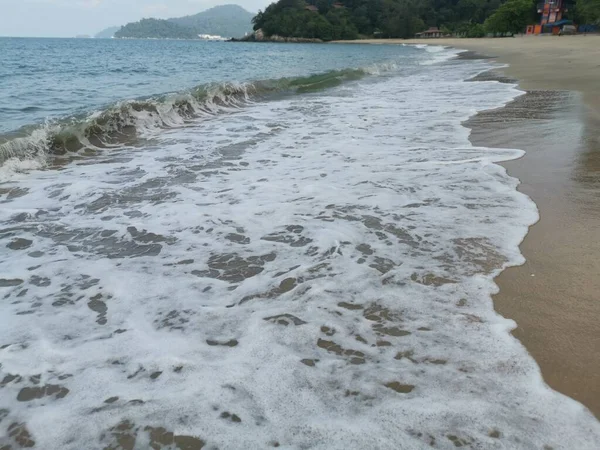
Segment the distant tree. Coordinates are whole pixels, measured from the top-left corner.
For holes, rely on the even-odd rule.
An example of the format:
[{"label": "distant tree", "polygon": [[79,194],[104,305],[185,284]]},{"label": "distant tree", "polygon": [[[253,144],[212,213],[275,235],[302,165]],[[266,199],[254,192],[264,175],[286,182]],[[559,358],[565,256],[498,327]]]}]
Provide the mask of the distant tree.
[{"label": "distant tree", "polygon": [[523,32],[528,24],[533,20],[534,12],[534,4],[532,0],[508,0],[503,4],[485,21],[485,28],[488,32],[496,34],[506,34],[508,33],[512,35]]},{"label": "distant tree", "polygon": [[354,25],[359,33],[365,35],[369,35],[374,33],[374,27],[369,17],[367,5],[361,5],[353,10],[351,14],[351,20]]},{"label": "distant tree", "polygon": [[326,20],[323,16],[315,14],[312,15],[315,16],[311,18],[307,25],[308,32],[309,33],[302,37],[316,38],[320,39],[324,41],[330,41],[334,39],[334,33],[333,28],[330,22]]},{"label": "distant tree", "polygon": [[264,13],[260,10],[259,10],[256,16],[254,16],[252,20],[253,28],[255,31],[263,27],[264,21]]},{"label": "distant tree", "polygon": [[318,9],[320,14],[325,15],[330,10],[331,6],[332,3],[328,0],[316,0],[316,5]]},{"label": "distant tree", "polygon": [[600,0],[577,0],[576,5],[577,14],[584,23],[588,24],[596,24],[600,25]]},{"label": "distant tree", "polygon": [[394,38],[411,38],[418,32],[426,28],[425,22],[420,17],[417,3],[410,0],[402,0],[398,2],[388,0],[386,5],[385,14],[386,18],[384,21],[383,26],[386,36]]},{"label": "distant tree", "polygon": [[481,23],[485,20],[487,11],[487,0],[459,0],[457,4],[457,9],[458,15],[462,18],[468,18],[472,22]]},{"label": "distant tree", "polygon": [[467,31],[466,37],[471,38],[481,38],[486,36],[486,30],[484,25],[480,24],[472,24]]},{"label": "distant tree", "polygon": [[325,17],[332,26],[333,36],[333,40],[350,40],[358,38],[358,31],[356,27],[350,19],[350,15],[346,9],[331,9]]}]

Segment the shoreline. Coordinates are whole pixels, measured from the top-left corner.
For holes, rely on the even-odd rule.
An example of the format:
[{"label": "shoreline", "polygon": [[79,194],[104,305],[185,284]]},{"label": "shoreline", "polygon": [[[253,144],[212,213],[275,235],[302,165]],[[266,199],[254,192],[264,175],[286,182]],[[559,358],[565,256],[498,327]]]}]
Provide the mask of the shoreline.
[{"label": "shoreline", "polygon": [[473,145],[525,149],[526,155],[518,160],[502,163],[510,175],[520,179],[519,191],[528,195],[538,206],[540,221],[531,227],[520,247],[526,261],[523,266],[507,268],[495,279],[500,291],[494,298],[494,309],[503,316],[515,320],[517,327],[512,333],[526,348],[540,367],[545,382],[552,388],[584,404],[596,417],[600,418],[600,337],[596,318],[600,317],[600,302],[597,297],[600,288],[600,158],[600,36],[526,37],[510,39],[449,39],[365,41],[359,43],[388,43],[442,45],[469,51],[465,58],[488,58],[508,66],[494,71],[489,80],[515,82],[526,94],[495,110],[479,112],[463,124],[471,130],[470,139]]},{"label": "shoreline", "polygon": [[600,83],[595,82],[600,75],[600,35],[576,35],[559,37],[551,36],[528,36],[509,38],[451,38],[429,39],[370,39],[351,41],[335,41],[336,44],[365,44],[378,45],[393,44],[446,46],[469,51],[507,65],[503,72],[508,76],[515,79],[524,91],[541,89],[579,91],[584,95],[585,102],[591,114],[600,121]]}]

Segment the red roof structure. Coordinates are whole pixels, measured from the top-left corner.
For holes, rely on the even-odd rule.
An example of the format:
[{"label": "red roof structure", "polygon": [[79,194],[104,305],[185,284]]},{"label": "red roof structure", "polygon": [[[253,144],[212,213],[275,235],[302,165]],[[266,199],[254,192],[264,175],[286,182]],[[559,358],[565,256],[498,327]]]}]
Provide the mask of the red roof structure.
[{"label": "red roof structure", "polygon": [[420,38],[438,38],[443,36],[443,34],[441,30],[440,31],[438,27],[430,27],[429,29],[420,33],[416,33],[415,37]]}]

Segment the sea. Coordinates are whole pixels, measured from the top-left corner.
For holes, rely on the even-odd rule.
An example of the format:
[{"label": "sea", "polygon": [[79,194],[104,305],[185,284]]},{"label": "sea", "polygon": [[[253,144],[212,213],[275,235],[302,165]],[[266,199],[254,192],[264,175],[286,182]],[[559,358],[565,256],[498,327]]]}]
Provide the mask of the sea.
[{"label": "sea", "polygon": [[461,58],[460,51],[437,46],[280,44],[145,40],[1,39],[0,55],[0,447],[4,449],[84,450],[313,449],[487,449],[592,450],[600,448],[600,424],[584,406],[546,386],[535,361],[510,333],[518,324],[495,313],[491,296],[498,291],[493,279],[506,267],[525,263],[518,246],[539,216],[535,203],[517,190],[519,183],[499,163],[521,157],[524,149],[473,147],[463,122],[480,111],[499,108],[522,94],[514,84],[473,79],[498,65],[488,60]]}]

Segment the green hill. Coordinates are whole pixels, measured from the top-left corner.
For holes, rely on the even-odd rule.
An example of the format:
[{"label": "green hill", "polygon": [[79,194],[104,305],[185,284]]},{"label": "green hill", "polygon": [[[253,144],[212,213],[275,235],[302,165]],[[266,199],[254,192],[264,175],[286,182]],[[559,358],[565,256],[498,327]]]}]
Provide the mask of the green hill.
[{"label": "green hill", "polygon": [[190,29],[171,22],[167,20],[157,19],[142,19],[141,21],[127,24],[120,29],[115,35],[116,38],[143,38],[170,39],[198,39],[197,33]]},{"label": "green hill", "polygon": [[170,22],[192,29],[198,34],[203,34],[218,35],[224,37],[242,37],[247,33],[252,32],[252,19],[254,15],[238,5],[222,5],[210,9],[195,15],[169,19]]},{"label": "green hill", "polygon": [[114,37],[119,38],[146,38],[179,39],[197,39],[199,34],[218,35],[224,37],[241,37],[252,31],[252,19],[254,15],[237,5],[225,5],[215,7],[195,15],[169,19],[144,19],[138,22],[130,23],[115,32]]}]

